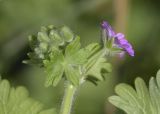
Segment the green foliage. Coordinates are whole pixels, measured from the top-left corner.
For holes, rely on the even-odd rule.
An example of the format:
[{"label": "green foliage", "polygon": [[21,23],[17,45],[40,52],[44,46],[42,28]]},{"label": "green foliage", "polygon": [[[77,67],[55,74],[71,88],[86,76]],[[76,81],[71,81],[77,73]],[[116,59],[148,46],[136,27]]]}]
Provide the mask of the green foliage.
[{"label": "green foliage", "polygon": [[[37,36],[31,36],[29,37],[30,45],[32,52],[28,53],[30,60],[24,61],[24,63],[33,64],[43,67],[44,67],[47,73],[46,86],[48,86],[52,85],[56,86],[61,79],[65,70],[65,74],[68,80],[72,82],[73,84],[78,85],[79,81],[79,79],[78,81],[79,76],[76,71],[78,71],[79,65],[86,61],[86,59],[85,54],[83,50],[80,50],[80,39],[79,37],[74,35],[70,29],[68,27],[64,26],[60,28],[57,28],[53,26],[49,26],[47,27],[43,27],[41,28],[41,32],[38,32]],[[78,76],[68,76],[69,74],[78,75]],[[77,58],[78,56],[79,58],[79,59]]]},{"label": "green foliage", "polygon": [[156,79],[153,77],[150,79],[149,84],[149,90],[148,90],[146,85],[144,81],[140,78],[137,78],[135,81],[135,89],[133,89],[130,85],[126,84],[119,84],[116,88],[115,90],[118,95],[119,96],[111,96],[109,99],[109,101],[117,107],[123,110],[128,114],[159,114],[160,110],[160,69],[157,74]]},{"label": "green foliage", "polygon": [[87,51],[84,49],[80,49],[81,46],[80,41],[80,37],[77,36],[74,41],[69,44],[66,48],[65,53],[66,59],[68,62],[69,63],[75,65],[73,66],[79,65],[83,65],[87,60]]},{"label": "green foliage", "polygon": [[101,49],[101,46],[99,44],[95,43],[91,44],[86,47],[86,50],[88,50],[88,60],[86,64],[85,63],[86,74],[85,74],[88,80],[94,83],[95,85],[98,79],[99,80],[101,81],[104,80],[103,72],[104,73],[112,72],[111,71],[111,66],[110,62],[109,64],[105,55],[105,49]]},{"label": "green foliage", "polygon": [[111,70],[111,65],[107,62],[105,58],[100,58],[102,57],[98,58],[97,57],[97,61],[94,61],[94,65],[88,70],[87,75],[97,78],[97,79],[102,81],[104,79],[102,75],[102,70],[104,70],[108,72],[112,71]]},{"label": "green foliage", "polygon": [[54,86],[58,84],[58,83],[61,79],[64,71],[63,63],[64,61],[64,57],[61,51],[59,50],[55,50],[54,53],[50,54],[50,60],[45,60],[44,63],[46,69],[47,75],[47,77],[45,85],[48,86],[53,84]]},{"label": "green foliage", "polygon": [[80,49],[80,38],[78,37],[76,37],[75,40],[68,45],[67,46],[65,51],[65,55],[61,50],[54,50],[54,52],[50,54],[50,59],[45,61],[44,62],[46,70],[47,68],[48,77],[47,75],[46,86],[48,86],[52,85],[56,86],[62,77],[64,72],[66,77],[72,84],[77,85],[79,84],[80,73],[79,71],[80,65],[84,64],[86,62],[87,58],[86,54],[84,49]]},{"label": "green foliage", "polygon": [[6,80],[1,80],[0,78],[0,114],[56,114],[54,109],[52,109],[44,110],[43,106],[44,105],[39,102],[29,97],[29,93],[28,92],[25,88],[20,86],[20,87],[15,88],[10,86],[9,82]]},{"label": "green foliage", "polygon": [[46,87],[51,85],[56,86],[62,78],[63,77],[71,83],[76,86],[80,84],[82,79],[88,79],[93,82],[96,83],[97,80],[103,80],[102,71],[105,71],[110,72],[111,70],[111,66],[107,61],[105,56],[106,52],[100,44],[96,43],[91,44],[84,48],[81,48],[80,37],[74,34],[73,33],[69,28],[65,26],[60,28],[57,28],[53,26],[48,26],[50,27],[42,27],[41,32],[38,32],[37,36],[33,36],[29,38],[30,44],[30,46],[32,50],[32,52],[28,53],[30,60],[24,61],[25,63],[34,64],[43,67],[47,74],[46,83],[45,82]]},{"label": "green foliage", "polygon": [[52,25],[51,25],[47,27],[41,27],[41,31],[39,32],[38,32],[37,36],[33,35],[34,36],[29,36],[30,48],[31,46],[32,52],[28,53],[29,58],[31,58],[30,60],[26,61],[24,61],[24,63],[37,64],[35,65],[44,66],[43,61],[49,59],[49,55],[54,52],[54,50],[60,49],[59,48],[64,46],[67,42],[71,42],[73,40],[74,36],[69,28],[64,26],[64,27],[58,29]]}]

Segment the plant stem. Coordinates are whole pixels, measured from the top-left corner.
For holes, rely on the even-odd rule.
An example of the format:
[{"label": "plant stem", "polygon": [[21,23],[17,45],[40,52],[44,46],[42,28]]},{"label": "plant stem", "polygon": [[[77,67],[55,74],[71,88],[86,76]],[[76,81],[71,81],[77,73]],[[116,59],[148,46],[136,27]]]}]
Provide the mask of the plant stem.
[{"label": "plant stem", "polygon": [[68,82],[67,83],[64,96],[63,99],[60,111],[60,114],[71,114],[71,111],[74,97],[75,93],[77,88]]}]

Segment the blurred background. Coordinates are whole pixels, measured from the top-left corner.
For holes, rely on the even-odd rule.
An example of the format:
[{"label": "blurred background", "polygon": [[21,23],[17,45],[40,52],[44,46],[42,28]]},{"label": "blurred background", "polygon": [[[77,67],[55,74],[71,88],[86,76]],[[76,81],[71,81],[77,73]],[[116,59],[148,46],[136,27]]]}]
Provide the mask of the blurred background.
[{"label": "blurred background", "polygon": [[116,31],[125,33],[127,38],[132,44],[135,50],[135,57],[130,57],[127,55],[124,59],[113,58],[113,72],[107,76],[105,81],[100,83],[97,87],[91,83],[87,83],[82,86],[78,92],[75,101],[73,112],[75,114],[124,114],[123,112],[117,109],[109,103],[108,103],[106,98],[114,94],[114,88],[116,84],[123,82],[128,83],[133,85],[135,77],[140,76],[147,82],[151,76],[155,76],[156,72],[160,67],[160,22],[159,24],[160,16],[160,0],[0,0],[0,72],[2,76],[10,81],[13,86],[21,85],[26,86],[29,91],[31,96],[45,104],[47,108],[52,107],[59,108],[62,98],[64,88],[63,81],[56,87],[45,88],[43,84],[44,83],[45,73],[41,69],[31,66],[22,64],[22,60],[27,58],[26,54],[29,49],[27,36],[31,34],[35,34],[39,30],[41,26],[53,24],[57,26],[66,25],[70,27],[75,33],[81,36],[83,46],[84,46],[91,42],[96,42],[100,40],[100,24],[103,19],[109,21]]}]

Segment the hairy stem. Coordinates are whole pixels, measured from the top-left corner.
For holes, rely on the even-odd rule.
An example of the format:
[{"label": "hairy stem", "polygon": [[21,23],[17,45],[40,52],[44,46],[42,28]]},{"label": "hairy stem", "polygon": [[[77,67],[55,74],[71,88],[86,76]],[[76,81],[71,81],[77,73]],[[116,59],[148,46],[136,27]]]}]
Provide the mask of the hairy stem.
[{"label": "hairy stem", "polygon": [[60,114],[71,114],[71,111],[74,97],[75,93],[77,88],[68,82],[67,83],[64,96],[63,99],[60,111]]},{"label": "hairy stem", "polygon": [[[65,89],[65,92],[62,103],[60,111],[60,114],[71,114],[72,105],[74,100],[74,96],[77,89],[77,87],[76,87],[70,83],[68,81]],[[104,56],[105,52],[105,50],[103,49],[98,50],[96,53],[95,52],[92,56],[92,57],[85,66],[87,70],[86,69],[86,73],[93,65],[94,67],[94,65],[101,56]],[[83,75],[80,82],[81,84],[84,83],[85,80],[83,79],[85,78]]]}]

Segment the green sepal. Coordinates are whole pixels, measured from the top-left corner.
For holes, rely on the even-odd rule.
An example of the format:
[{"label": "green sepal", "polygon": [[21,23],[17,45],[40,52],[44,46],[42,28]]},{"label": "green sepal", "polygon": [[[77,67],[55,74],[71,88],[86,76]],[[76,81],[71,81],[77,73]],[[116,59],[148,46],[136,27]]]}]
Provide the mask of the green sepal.
[{"label": "green sepal", "polygon": [[114,42],[114,38],[111,38],[107,40],[106,44],[106,48],[111,49],[113,46]]}]

